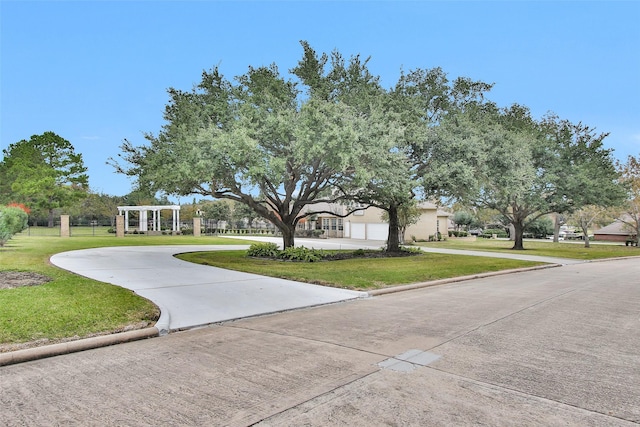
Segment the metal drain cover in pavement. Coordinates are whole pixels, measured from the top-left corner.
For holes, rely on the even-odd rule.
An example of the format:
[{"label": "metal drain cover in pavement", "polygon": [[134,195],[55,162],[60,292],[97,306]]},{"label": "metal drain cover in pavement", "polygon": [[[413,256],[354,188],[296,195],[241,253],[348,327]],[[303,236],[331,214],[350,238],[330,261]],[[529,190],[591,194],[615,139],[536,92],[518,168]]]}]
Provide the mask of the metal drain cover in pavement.
[{"label": "metal drain cover in pavement", "polygon": [[436,354],[419,350],[413,349],[394,357],[387,359],[377,364],[380,368],[400,372],[410,372],[421,366],[426,366],[442,357]]}]

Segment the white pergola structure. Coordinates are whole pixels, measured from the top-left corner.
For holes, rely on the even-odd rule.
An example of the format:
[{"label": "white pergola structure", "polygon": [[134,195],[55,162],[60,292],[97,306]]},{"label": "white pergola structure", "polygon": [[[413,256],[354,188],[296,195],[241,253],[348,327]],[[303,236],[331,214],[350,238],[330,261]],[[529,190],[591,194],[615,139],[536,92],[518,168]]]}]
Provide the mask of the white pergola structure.
[{"label": "white pergola structure", "polygon": [[[180,216],[180,205],[163,205],[161,206],[118,206],[117,208],[120,216],[124,213],[125,219],[124,224],[126,233],[129,229],[129,211],[137,211],[139,214],[139,220],[138,231],[144,232],[149,231],[161,231],[161,217],[160,212],[163,210],[172,210],[172,231],[175,232],[179,230]],[[152,212],[151,218],[151,222],[149,222],[149,212]],[[148,229],[150,225],[152,229]]]}]

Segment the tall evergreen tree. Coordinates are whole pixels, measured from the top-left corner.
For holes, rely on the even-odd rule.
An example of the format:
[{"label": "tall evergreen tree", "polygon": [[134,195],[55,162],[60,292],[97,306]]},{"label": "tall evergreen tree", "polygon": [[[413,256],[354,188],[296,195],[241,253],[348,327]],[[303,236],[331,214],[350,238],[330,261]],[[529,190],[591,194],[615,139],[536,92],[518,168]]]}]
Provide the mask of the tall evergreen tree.
[{"label": "tall evergreen tree", "polygon": [[4,158],[0,167],[0,175],[5,181],[2,186],[3,197],[26,203],[33,209],[45,209],[48,213],[49,227],[53,226],[55,209],[67,207],[82,198],[86,197],[88,189],[88,178],[81,154],[75,152],[74,148],[70,142],[52,132],[46,132],[41,135],[34,135],[28,140],[23,140],[10,146],[3,152]]}]

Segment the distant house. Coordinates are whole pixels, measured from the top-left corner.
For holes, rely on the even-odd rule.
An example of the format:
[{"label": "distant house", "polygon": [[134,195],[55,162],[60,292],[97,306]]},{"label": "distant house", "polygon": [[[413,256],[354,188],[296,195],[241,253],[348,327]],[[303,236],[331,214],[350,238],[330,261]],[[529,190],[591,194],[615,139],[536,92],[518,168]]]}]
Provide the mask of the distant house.
[{"label": "distant house", "polygon": [[594,232],[594,240],[599,241],[624,242],[630,238],[634,236],[634,234],[631,230],[629,226],[620,220],[616,220],[616,221]]},{"label": "distant house", "polygon": [[[382,220],[383,209],[371,207],[353,213],[343,218],[338,216],[347,214],[346,206],[335,204],[323,206],[314,205],[313,209],[318,211],[323,210],[334,213],[324,213],[310,217],[305,221],[298,224],[299,229],[303,230],[318,229],[324,230],[323,236],[333,238],[347,238],[385,241],[388,237],[388,223]],[[418,206],[422,213],[417,223],[409,226],[405,233],[405,240],[410,241],[413,237],[417,240],[427,240],[436,236],[438,232],[443,236],[447,236],[449,225],[449,213],[439,209],[437,205],[427,202],[422,202]]]}]

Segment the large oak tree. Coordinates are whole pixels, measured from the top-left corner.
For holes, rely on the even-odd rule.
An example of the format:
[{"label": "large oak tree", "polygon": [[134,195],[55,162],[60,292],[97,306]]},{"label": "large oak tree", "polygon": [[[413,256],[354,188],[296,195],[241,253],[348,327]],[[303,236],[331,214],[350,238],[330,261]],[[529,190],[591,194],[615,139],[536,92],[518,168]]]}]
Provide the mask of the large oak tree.
[{"label": "large oak tree", "polygon": [[368,130],[366,118],[344,103],[328,101],[314,96],[300,97],[296,82],[282,76],[276,66],[267,67],[250,68],[248,72],[236,78],[234,83],[228,80],[216,69],[203,73],[201,83],[191,91],[169,90],[170,100],[165,113],[166,124],[158,135],[147,134],[148,145],[135,146],[127,141],[122,146],[125,165],[113,162],[119,171],[138,178],[138,184],[142,187],[177,195],[197,194],[232,200],[245,204],[262,217],[273,223],[282,232],[284,248],[294,245],[295,228],[301,219],[322,212],[317,206],[344,200],[345,195],[336,190],[357,179],[363,159],[374,154],[379,148],[366,137]]},{"label": "large oak tree", "polygon": [[354,200],[363,205],[376,207],[385,211],[389,225],[387,250],[392,252],[400,250],[401,228],[399,213],[414,204],[417,193],[422,193],[422,197],[437,198],[464,186],[464,182],[457,180],[458,174],[451,175],[452,168],[462,167],[462,159],[443,158],[436,150],[428,131],[446,115],[483,102],[485,93],[491,89],[491,84],[460,77],[451,81],[441,68],[411,70],[403,73],[391,89],[382,88],[380,79],[368,70],[369,59],[362,59],[358,54],[347,60],[337,51],[327,54],[318,55],[307,43],[303,42],[304,57],[292,71],[307,85],[310,95],[317,96],[328,101],[345,103],[367,118],[370,132],[367,137],[380,149],[366,159],[370,179],[357,181],[358,186],[343,190]]},{"label": "large oak tree", "polygon": [[[463,78],[449,81],[442,69],[414,70],[402,75],[393,89],[382,89],[378,77],[368,71],[368,60],[356,55],[347,60],[338,52],[319,55],[306,43],[302,41],[303,57],[290,72],[296,79],[282,77],[276,66],[253,68],[232,82],[224,78],[218,69],[203,73],[201,82],[191,91],[169,90],[170,100],[165,112],[166,124],[158,135],[147,135],[149,145],[137,147],[127,141],[123,146],[125,165],[116,165],[119,171],[138,177],[140,186],[177,195],[199,194],[234,200],[245,204],[278,227],[283,234],[285,247],[292,245],[295,226],[300,219],[320,212],[315,207],[324,202],[357,202],[357,206],[375,206],[387,211],[389,219],[388,251],[399,251],[399,210],[412,203],[421,180],[431,179],[423,188],[444,190],[440,183],[460,183],[453,179],[445,179],[449,171],[441,165],[450,160],[433,156],[427,131],[450,111],[480,101],[492,85]],[[434,179],[435,170],[445,174]]]},{"label": "large oak tree", "polygon": [[504,109],[482,108],[463,115],[448,118],[438,130],[442,143],[449,147],[469,147],[469,152],[482,153],[469,163],[475,164],[472,175],[466,175],[468,182],[465,198],[468,202],[477,206],[496,210],[514,227],[514,249],[523,249],[523,234],[525,229],[540,217],[552,213],[571,213],[582,207],[590,205],[609,206],[617,203],[622,194],[610,150],[603,148],[603,142],[607,134],[597,134],[591,129],[581,124],[574,124],[551,115],[539,122],[532,118],[527,108],[517,105]]}]

